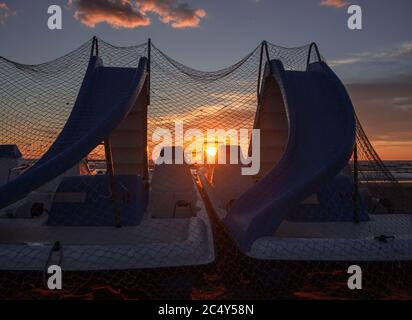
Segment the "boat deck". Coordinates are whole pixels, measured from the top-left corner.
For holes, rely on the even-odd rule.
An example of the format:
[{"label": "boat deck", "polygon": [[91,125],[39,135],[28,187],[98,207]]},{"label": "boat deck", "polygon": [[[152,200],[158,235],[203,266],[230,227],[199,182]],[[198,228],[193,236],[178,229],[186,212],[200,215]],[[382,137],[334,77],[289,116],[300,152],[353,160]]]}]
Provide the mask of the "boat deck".
[{"label": "boat deck", "polygon": [[[45,266],[62,257],[61,267],[67,271],[115,270],[146,269],[204,265],[210,263],[214,260],[214,247],[211,226],[204,204],[198,191],[196,189],[198,210],[196,217],[176,219],[153,219],[149,211],[140,225],[119,228],[111,227],[67,227],[45,226],[46,216],[38,219],[0,219],[0,270],[44,270]],[[61,245],[61,249],[57,252],[53,252],[53,245],[57,240]]]},{"label": "boat deck", "polygon": [[380,215],[369,215],[370,221],[357,223],[351,222],[329,222],[311,223],[307,222],[303,223],[284,221],[275,232],[274,237],[281,238],[305,238],[312,239],[316,238],[323,239],[368,239],[383,235],[388,236],[412,236],[411,232],[412,228],[412,214],[384,214]]}]

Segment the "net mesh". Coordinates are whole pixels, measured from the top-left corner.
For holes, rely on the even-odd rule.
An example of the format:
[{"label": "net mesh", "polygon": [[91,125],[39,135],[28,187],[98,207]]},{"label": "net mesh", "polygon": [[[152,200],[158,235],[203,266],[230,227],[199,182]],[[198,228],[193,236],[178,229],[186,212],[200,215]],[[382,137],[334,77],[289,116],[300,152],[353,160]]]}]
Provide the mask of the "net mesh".
[{"label": "net mesh", "polygon": [[380,213],[412,213],[412,203],[410,199],[410,193],[406,184],[402,186],[402,182],[397,179],[391,171],[385,164],[374,149],[365,132],[358,118],[357,120],[357,136],[356,140],[358,152],[358,169],[360,186],[368,189],[369,211]]},{"label": "net mesh", "polygon": [[1,108],[1,131],[0,144],[17,144],[26,159],[33,160],[40,158],[56,138],[66,121],[71,111],[87,67],[91,45],[89,41],[76,50],[59,59],[46,63],[32,66],[20,64],[1,58],[0,62],[1,84],[0,96],[2,101]]},{"label": "net mesh", "polygon": [[[39,201],[36,197],[27,208],[23,205],[8,211],[0,217],[1,235],[0,245],[4,258],[0,278],[0,297],[7,298],[102,298],[106,297],[137,298],[316,298],[338,297],[359,298],[388,298],[411,294],[410,265],[406,262],[362,263],[368,289],[361,293],[348,291],[346,282],[348,263],[299,262],[252,258],[241,252],[220,220],[207,191],[199,180],[198,166],[191,166],[193,178],[204,202],[197,210],[197,219],[156,220],[147,215],[138,227],[105,230],[100,237],[92,232],[68,232],[63,236],[61,230],[51,227],[34,232],[27,228],[18,229],[22,218],[26,223],[33,218],[33,204]],[[153,135],[159,127],[175,131],[175,120],[183,121],[185,130],[194,128],[204,133],[209,129],[252,129],[257,108],[259,84],[263,81],[263,70],[268,60],[276,59],[282,62],[286,70],[305,71],[308,63],[322,59],[312,45],[292,49],[280,47],[269,43],[260,45],[233,66],[214,72],[201,71],[190,68],[168,56],[155,46],[145,44],[128,47],[117,47],[98,39],[98,52],[105,66],[128,68],[136,68],[140,57],[150,55],[150,105],[148,109],[147,148],[151,156],[154,146]],[[44,64],[28,66],[0,58],[0,145],[17,145],[26,163],[33,164],[45,153],[61,131],[69,116],[85,75],[94,40],[90,40],[66,56]],[[359,189],[368,211],[385,217],[387,226],[385,230],[397,229],[397,214],[412,213],[409,192],[393,175],[375,151],[358,120],[357,125],[357,162],[353,158],[349,165],[352,177],[357,171],[359,179]],[[98,217],[107,212],[106,201],[114,218],[115,209],[110,206],[112,190],[108,179],[96,181],[92,178],[71,181],[70,187],[71,193],[89,192],[91,196],[85,205]],[[79,270],[64,271],[63,291],[52,292],[45,287],[45,269],[54,261],[58,264],[61,259],[72,262]],[[95,175],[106,170],[104,146],[99,144],[88,156],[88,169],[81,172],[86,175]],[[49,203],[34,223],[35,226],[43,225],[55,193],[62,180],[57,179],[53,187],[43,190]],[[19,174],[24,174],[24,169],[14,170],[21,163],[14,163],[6,174],[8,180]],[[208,251],[214,251],[215,260],[196,267]],[[380,236],[379,228],[371,226],[365,231],[368,237]],[[120,177],[117,187],[121,196],[130,197]],[[333,234],[335,230],[325,225],[322,231],[322,237]],[[23,263],[36,266],[36,271],[19,270]],[[404,217],[405,236],[410,234],[409,217]],[[173,173],[168,172],[163,179],[173,185]],[[309,246],[305,250],[308,255],[320,250]],[[182,238],[190,230],[192,239]],[[186,260],[184,266],[179,266],[182,257]],[[209,240],[209,248],[204,246],[205,239]],[[44,243],[39,247],[34,247],[32,243]],[[173,259],[177,261],[174,266],[168,266]],[[349,251],[358,249],[355,244]],[[175,144],[172,139],[165,144]],[[354,201],[351,194],[347,201]],[[98,234],[102,227],[95,227]],[[155,174],[151,163],[151,175]],[[11,236],[5,230],[13,230]],[[213,240],[207,232],[213,232]],[[263,246],[262,251],[271,249]],[[166,189],[157,191],[162,194]]]}]

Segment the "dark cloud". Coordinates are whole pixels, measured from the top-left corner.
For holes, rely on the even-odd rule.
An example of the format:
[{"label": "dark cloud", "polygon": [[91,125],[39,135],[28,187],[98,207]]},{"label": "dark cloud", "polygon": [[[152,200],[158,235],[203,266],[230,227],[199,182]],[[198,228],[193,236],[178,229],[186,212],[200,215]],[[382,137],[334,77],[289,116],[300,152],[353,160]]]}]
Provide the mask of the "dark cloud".
[{"label": "dark cloud", "polygon": [[374,81],[378,80],[383,81],[389,77],[393,79],[398,77],[399,78],[409,77],[412,72],[412,41],[409,41],[384,50],[378,50],[353,54],[343,58],[329,61],[329,63],[346,82],[359,82],[359,80],[368,81]]},{"label": "dark cloud", "polygon": [[412,40],[383,50],[377,50],[350,55],[341,59],[328,62],[345,82],[359,117],[369,137],[374,145],[383,156],[388,159],[412,159]]},{"label": "dark cloud", "polygon": [[385,81],[378,81],[366,83],[352,83],[347,85],[347,88],[362,124],[374,146],[377,148],[379,153],[386,159],[412,159],[412,75],[408,77],[388,79]]},{"label": "dark cloud", "polygon": [[147,26],[151,24],[151,20],[147,14],[157,14],[162,22],[166,24],[170,24],[173,28],[182,28],[195,27],[199,26],[200,20],[206,16],[206,12],[202,9],[193,9],[188,4],[174,0],[69,0],[68,7],[75,10],[74,16],[84,24],[90,27],[94,27],[98,24],[104,22],[115,28],[135,28],[143,26]]}]

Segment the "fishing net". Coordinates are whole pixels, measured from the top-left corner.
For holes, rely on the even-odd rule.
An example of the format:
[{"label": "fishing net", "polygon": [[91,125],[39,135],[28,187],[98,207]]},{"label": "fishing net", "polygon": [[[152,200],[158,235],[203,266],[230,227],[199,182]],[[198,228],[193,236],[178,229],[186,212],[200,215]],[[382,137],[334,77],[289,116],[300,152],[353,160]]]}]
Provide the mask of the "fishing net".
[{"label": "fishing net", "polygon": [[[190,167],[196,187],[194,194],[205,201],[196,211],[196,218],[180,219],[151,219],[146,214],[138,227],[115,228],[117,210],[116,201],[129,201],[135,192],[134,184],[114,171],[114,179],[107,173],[107,151],[102,141],[75,170],[46,190],[49,203],[56,202],[56,191],[66,186],[71,198],[58,207],[60,213],[65,211],[65,224],[72,223],[75,229],[77,217],[70,215],[75,207],[66,205],[78,201],[79,194],[86,193],[87,197],[80,207],[92,213],[97,233],[73,230],[64,234],[50,226],[47,230],[21,235],[29,229],[19,227],[37,216],[40,225],[50,212],[50,206],[39,207],[37,198],[16,214],[15,207],[1,216],[2,234],[0,244],[3,262],[0,278],[0,298],[103,298],[107,297],[134,298],[253,298],[322,298],[326,297],[373,298],[393,297],[397,294],[410,293],[410,267],[407,262],[362,263],[367,290],[353,293],[347,289],[347,267],[356,261],[339,262],[288,261],[251,257],[240,251],[213,206],[213,201],[201,181],[202,172],[208,172],[210,167],[195,164]],[[156,166],[151,158],[157,143],[154,138],[158,129],[168,129],[175,135],[163,137],[165,145],[177,145],[176,136],[194,128],[204,137],[199,157],[204,157],[211,144],[217,149],[228,141],[217,142],[215,134],[206,138],[208,129],[245,129],[249,131],[248,139],[240,144],[244,157],[248,153],[250,133],[254,125],[259,95],[269,59],[281,60],[286,71],[305,71],[309,64],[323,59],[314,45],[290,49],[264,42],[233,66],[214,72],[194,70],[171,58],[151,43],[128,47],[117,47],[95,38],[65,56],[47,63],[30,66],[0,58],[0,145],[16,145],[24,157],[8,167],[4,184],[22,174],[44,155],[61,131],[69,117],[86,73],[91,53],[97,53],[106,67],[137,68],[141,57],[149,57],[148,77],[144,90],[148,89],[150,102],[147,112],[147,149],[151,179],[161,181],[165,188],[150,188],[148,207],[166,203],[168,189],[175,188],[180,175],[171,171],[154,178]],[[407,191],[376,154],[358,120],[356,154],[349,164],[346,172],[359,189],[359,197],[349,192],[344,200],[353,208],[361,201],[369,212],[384,215],[389,224],[399,214],[412,212]],[[54,262],[63,264],[63,291],[49,291],[45,285],[47,266]],[[173,210],[194,211],[190,201],[176,201]],[[379,234],[372,226],[366,232],[370,238],[392,234]],[[326,224],[322,231],[323,238],[334,233]],[[36,266],[36,271],[28,271],[20,267],[23,263]],[[68,272],[64,268],[67,261],[78,262]],[[150,203],[150,195],[157,195],[156,204]],[[184,148],[191,143],[190,139],[183,139]],[[85,178],[71,177],[81,173]],[[131,199],[143,203],[146,199]],[[112,193],[117,189],[117,199]],[[189,231],[191,238],[184,238]],[[175,127],[178,121],[183,127]]]},{"label": "fishing net", "polygon": [[385,213],[412,213],[412,203],[407,185],[398,180],[391,171],[380,158],[368,138],[358,118],[357,121],[357,132],[358,170],[360,187],[363,187],[367,189],[368,208],[370,212]]}]

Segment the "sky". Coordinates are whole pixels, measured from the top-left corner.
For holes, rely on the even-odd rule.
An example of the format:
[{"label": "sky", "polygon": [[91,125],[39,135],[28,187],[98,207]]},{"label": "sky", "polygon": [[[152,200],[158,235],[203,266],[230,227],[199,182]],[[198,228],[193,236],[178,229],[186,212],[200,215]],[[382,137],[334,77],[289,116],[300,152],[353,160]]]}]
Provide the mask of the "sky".
[{"label": "sky", "polygon": [[[202,70],[216,70],[233,64],[252,50],[263,40],[286,47],[299,46],[316,41],[322,54],[345,83],[352,98],[358,114],[370,139],[383,159],[395,160],[412,159],[412,24],[411,20],[412,0],[206,0],[35,0],[0,0],[0,56],[26,64],[33,64],[47,61],[68,53],[95,35],[115,45],[121,46],[143,43],[150,37],[156,46],[173,58],[191,67]],[[54,3],[63,7],[63,29],[51,31],[47,26],[47,8]],[[363,13],[363,30],[353,31],[347,27],[347,7],[352,4],[360,5]]]}]

